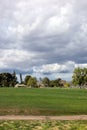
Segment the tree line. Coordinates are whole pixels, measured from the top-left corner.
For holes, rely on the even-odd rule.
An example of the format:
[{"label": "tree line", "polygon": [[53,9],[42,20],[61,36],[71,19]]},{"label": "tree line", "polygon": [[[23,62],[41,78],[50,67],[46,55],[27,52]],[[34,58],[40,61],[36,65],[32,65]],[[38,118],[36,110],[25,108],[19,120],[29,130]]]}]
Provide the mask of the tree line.
[{"label": "tree line", "polygon": [[15,72],[14,71],[11,75],[11,73],[5,73],[7,72],[3,73],[0,73],[0,87],[15,87],[16,84],[19,84],[21,86],[32,87],[36,88],[41,87],[64,87],[65,85],[68,86],[69,84],[64,80],[63,80],[60,78],[54,80],[50,80],[48,77],[40,78],[38,81],[37,78],[30,75],[26,75],[23,81],[22,76],[22,74],[18,75],[20,76],[20,82],[17,81],[17,77]]},{"label": "tree line", "polygon": [[68,87],[69,84],[64,80],[63,80],[60,78],[53,80],[51,80],[47,77],[41,78],[37,81],[36,77],[33,77],[29,75],[28,74],[25,78],[24,83],[29,87],[64,87],[66,84]]},{"label": "tree line", "polygon": [[[72,85],[77,87],[78,85],[81,89],[83,87],[87,87],[87,68],[78,68],[80,67],[74,69],[71,83],[70,83],[66,81],[61,79],[62,78],[56,78],[58,79],[50,80],[48,77],[40,78],[38,81],[36,77],[32,77],[31,75],[26,75],[24,81],[22,78],[22,74],[20,74],[20,80],[20,84],[23,84],[28,87],[35,87],[33,88],[42,87],[70,87]],[[19,83],[17,80],[17,77],[15,71],[11,74],[12,73],[5,73],[7,72],[3,73],[0,73],[0,87],[15,87],[16,84]]]}]

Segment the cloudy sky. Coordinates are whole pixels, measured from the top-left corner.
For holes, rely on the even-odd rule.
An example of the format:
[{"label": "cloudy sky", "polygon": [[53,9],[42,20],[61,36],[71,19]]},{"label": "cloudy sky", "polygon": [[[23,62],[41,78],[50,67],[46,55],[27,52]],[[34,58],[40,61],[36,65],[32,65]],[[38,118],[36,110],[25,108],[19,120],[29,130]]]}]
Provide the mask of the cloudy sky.
[{"label": "cloudy sky", "polygon": [[59,77],[67,80],[71,80],[72,74],[74,68],[79,66],[82,67],[87,67],[87,1],[85,0],[0,0],[0,72],[8,71],[11,72],[14,70],[18,73],[22,73],[23,75],[30,74],[37,77],[43,77],[47,76],[52,79],[59,78]]}]

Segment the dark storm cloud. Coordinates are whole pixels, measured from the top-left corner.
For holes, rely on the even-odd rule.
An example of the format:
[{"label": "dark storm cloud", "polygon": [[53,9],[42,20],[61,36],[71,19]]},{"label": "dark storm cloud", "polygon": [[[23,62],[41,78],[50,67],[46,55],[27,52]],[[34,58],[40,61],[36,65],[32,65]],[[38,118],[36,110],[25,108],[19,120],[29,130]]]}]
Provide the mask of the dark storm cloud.
[{"label": "dark storm cloud", "polygon": [[[11,68],[17,70],[22,70],[26,73],[32,70],[32,73],[49,74],[53,74],[53,75],[58,72],[60,75],[66,73],[71,74],[75,66],[83,65],[81,66],[83,66],[87,64],[87,16],[86,18],[87,12],[87,4],[86,0],[81,1],[81,0],[70,0],[72,1],[66,0],[33,0],[4,0],[2,1],[0,0],[0,60],[0,68],[3,70],[10,70]],[[36,66],[37,70],[33,68]],[[39,70],[40,67],[42,71]]]}]

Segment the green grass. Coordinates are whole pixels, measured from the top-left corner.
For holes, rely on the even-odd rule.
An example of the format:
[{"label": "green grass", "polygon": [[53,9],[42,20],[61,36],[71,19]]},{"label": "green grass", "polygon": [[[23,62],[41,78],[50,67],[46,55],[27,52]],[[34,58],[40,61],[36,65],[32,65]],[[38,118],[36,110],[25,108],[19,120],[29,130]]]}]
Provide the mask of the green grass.
[{"label": "green grass", "polygon": [[13,114],[18,115],[16,114],[25,115],[72,115],[77,114],[75,115],[83,114],[87,114],[87,90],[81,89],[45,89],[47,88],[43,89],[35,88],[37,89],[21,88],[1,88],[0,91],[0,115]]},{"label": "green grass", "polygon": [[44,121],[0,121],[0,130],[87,130],[87,121],[53,121],[48,120]]}]

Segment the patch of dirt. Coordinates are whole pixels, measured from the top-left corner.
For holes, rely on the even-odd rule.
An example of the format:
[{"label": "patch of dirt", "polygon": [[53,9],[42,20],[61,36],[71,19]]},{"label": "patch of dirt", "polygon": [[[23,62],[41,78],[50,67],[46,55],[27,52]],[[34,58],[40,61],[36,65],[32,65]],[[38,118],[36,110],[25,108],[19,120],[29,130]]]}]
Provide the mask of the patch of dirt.
[{"label": "patch of dirt", "polygon": [[67,116],[28,116],[14,115],[7,115],[5,116],[0,116],[0,120],[87,120],[87,115],[81,115]]}]

